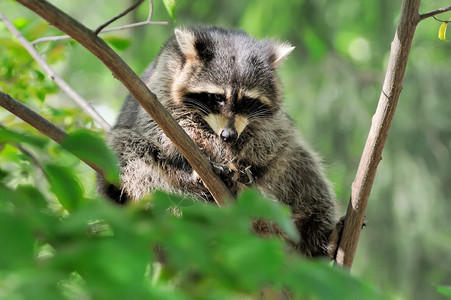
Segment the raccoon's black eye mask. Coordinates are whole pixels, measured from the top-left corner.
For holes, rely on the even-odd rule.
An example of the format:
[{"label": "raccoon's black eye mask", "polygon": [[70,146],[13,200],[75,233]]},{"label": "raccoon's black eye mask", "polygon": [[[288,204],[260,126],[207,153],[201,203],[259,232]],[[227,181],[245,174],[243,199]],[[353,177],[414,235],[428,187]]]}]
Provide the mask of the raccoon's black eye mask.
[{"label": "raccoon's black eye mask", "polygon": [[[227,100],[224,95],[205,92],[199,93],[189,93],[185,94],[182,101],[189,108],[197,109],[206,115],[213,113],[220,113],[221,108],[226,104]],[[231,104],[230,108],[233,113],[243,115],[249,118],[249,120],[258,117],[266,117],[271,115],[274,113],[275,109],[262,102],[257,98],[253,98],[245,96]]]},{"label": "raccoon's black eye mask", "polygon": [[219,108],[224,105],[227,100],[225,96],[221,94],[218,94],[203,92],[199,93],[189,93],[185,94],[182,100],[185,105],[189,108],[199,109],[203,114],[215,113],[219,113]]}]

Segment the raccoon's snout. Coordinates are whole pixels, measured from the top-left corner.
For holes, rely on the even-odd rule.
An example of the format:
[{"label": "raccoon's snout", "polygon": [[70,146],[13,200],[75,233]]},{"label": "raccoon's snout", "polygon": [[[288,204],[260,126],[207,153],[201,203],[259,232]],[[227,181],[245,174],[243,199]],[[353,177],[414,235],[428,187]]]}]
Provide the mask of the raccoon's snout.
[{"label": "raccoon's snout", "polygon": [[225,128],[221,131],[220,136],[225,142],[230,142],[235,141],[238,137],[238,132],[233,128]]}]

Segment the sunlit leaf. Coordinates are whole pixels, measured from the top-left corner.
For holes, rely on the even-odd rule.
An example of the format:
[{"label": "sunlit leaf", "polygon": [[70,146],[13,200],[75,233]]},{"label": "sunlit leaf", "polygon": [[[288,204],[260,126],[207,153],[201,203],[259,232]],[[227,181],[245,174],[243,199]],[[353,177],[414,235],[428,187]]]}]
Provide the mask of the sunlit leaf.
[{"label": "sunlit leaf", "polygon": [[68,135],[62,142],[63,147],[83,159],[97,166],[104,171],[106,179],[110,182],[115,184],[119,184],[119,172],[117,159],[101,138],[86,130],[79,130]]},{"label": "sunlit leaf", "polygon": [[13,22],[13,25],[20,30],[21,29],[25,28],[30,23],[29,19],[22,17],[18,17],[20,18],[16,18]]},{"label": "sunlit leaf", "polygon": [[110,36],[103,39],[109,44],[116,49],[122,51],[127,49],[131,44],[131,40],[127,38],[116,36]]},{"label": "sunlit leaf", "polygon": [[440,27],[438,36],[440,40],[447,41],[449,40],[446,40],[446,33],[448,22],[442,22],[441,26]]},{"label": "sunlit leaf", "polygon": [[450,298],[451,298],[451,286],[437,286],[437,292],[441,294]]},{"label": "sunlit leaf", "polygon": [[163,0],[163,2],[168,13],[174,22],[176,21],[175,15],[176,1],[174,0]]}]

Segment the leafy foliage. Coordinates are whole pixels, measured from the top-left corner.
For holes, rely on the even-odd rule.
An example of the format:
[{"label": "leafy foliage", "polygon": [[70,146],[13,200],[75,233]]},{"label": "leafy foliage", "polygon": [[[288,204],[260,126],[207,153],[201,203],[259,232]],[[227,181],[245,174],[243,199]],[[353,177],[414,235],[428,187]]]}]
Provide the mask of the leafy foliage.
[{"label": "leafy foliage", "polygon": [[[264,286],[279,292],[281,284],[292,287],[295,295],[310,295],[303,298],[372,297],[371,287],[321,262],[307,262],[285,255],[283,245],[277,240],[261,240],[244,231],[225,233],[231,221],[222,215],[215,224],[217,209],[213,207],[201,208],[197,216],[183,211],[191,217],[186,222],[165,212],[156,218],[153,206],[168,207],[167,200],[187,209],[197,207],[189,200],[161,194],[154,195],[147,203],[119,209],[95,197],[94,173],[61,147],[39,135],[26,125],[0,108],[0,242],[0,298],[80,299],[118,297],[127,291],[134,297],[182,299],[199,297],[220,298],[257,298],[257,286],[269,278],[271,282]],[[281,70],[286,93],[286,104],[290,114],[305,135],[323,155],[344,213],[350,188],[379,94],[389,46],[400,7],[397,1],[287,1],[282,5],[277,1],[219,1],[191,0],[182,2],[177,8],[178,26],[201,23],[241,28],[260,38],[271,36],[290,41],[297,48]],[[451,232],[449,199],[451,192],[449,99],[451,92],[449,65],[451,44],[437,40],[438,22],[429,19],[418,26],[404,83],[404,88],[368,207],[367,224],[361,236],[352,272],[387,291],[395,291],[399,299],[435,299],[449,294]],[[31,107],[68,132],[83,128],[98,132],[92,121],[79,109],[72,106],[63,93],[58,93],[54,84],[0,23],[0,89]],[[118,110],[126,93],[107,70],[83,49],[70,41],[38,44],[38,49],[75,89],[99,107]],[[138,73],[143,71],[173,30],[172,26],[154,27],[114,33],[108,42],[121,53]],[[10,17],[29,40],[59,33],[11,0],[0,2],[0,10]],[[67,11],[92,27],[118,13],[118,7],[110,2],[61,1]],[[54,167],[71,177],[75,196],[64,196],[44,170]],[[155,262],[157,254],[149,249],[154,242],[160,243],[165,238],[165,252],[173,253],[163,267]],[[422,1],[421,11],[426,12],[442,6],[444,1]],[[162,1],[154,1],[156,18],[167,14]],[[235,213],[243,213],[238,222],[249,223],[249,215],[240,208],[229,208]],[[141,20],[147,16],[148,8],[143,6],[136,13]],[[117,115],[106,109],[101,114]],[[192,248],[206,240],[199,250]],[[219,239],[224,243],[217,246],[214,242]],[[191,265],[196,271],[193,277],[190,271]],[[205,269],[213,261],[213,269]],[[87,5],[93,9],[79,10]],[[285,278],[272,280],[276,275]]]},{"label": "leafy foliage", "polygon": [[81,295],[95,299],[151,298],[172,299],[229,299],[247,297],[257,297],[264,288],[277,293],[288,293],[296,298],[307,296],[316,299],[347,299],[376,298],[380,296],[372,288],[358,281],[342,270],[332,268],[322,261],[306,261],[295,255],[287,255],[283,242],[275,238],[267,239],[260,238],[250,231],[251,222],[257,216],[264,216],[269,220],[287,222],[288,216],[287,209],[267,200],[262,199],[254,192],[248,191],[233,204],[222,208],[159,192],[144,202],[126,207],[119,207],[100,199],[86,199],[79,190],[71,194],[65,175],[74,175],[67,169],[60,180],[53,180],[54,176],[63,174],[61,170],[47,167],[46,171],[51,170],[51,185],[61,203],[70,203],[70,213],[57,213],[50,208],[44,195],[31,185],[22,185],[12,189],[3,184],[0,187],[0,239],[7,242],[0,249],[0,295],[6,298],[73,299]]}]

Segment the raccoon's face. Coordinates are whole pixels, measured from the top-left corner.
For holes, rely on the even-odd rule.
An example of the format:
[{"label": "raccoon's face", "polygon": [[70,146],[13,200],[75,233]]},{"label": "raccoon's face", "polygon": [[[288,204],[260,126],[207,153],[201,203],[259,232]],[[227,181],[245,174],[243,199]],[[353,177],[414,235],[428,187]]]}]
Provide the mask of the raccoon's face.
[{"label": "raccoon's face", "polygon": [[270,117],[280,109],[282,96],[279,79],[276,73],[276,68],[280,63],[293,48],[286,44],[282,44],[267,40],[259,41],[240,31],[231,31],[215,28],[198,28],[200,29],[175,30],[176,40],[182,56],[182,66],[175,72],[172,89],[174,101],[182,105],[190,111],[201,115],[203,119],[216,134],[225,142],[232,142],[238,139],[247,126],[254,121]]}]

